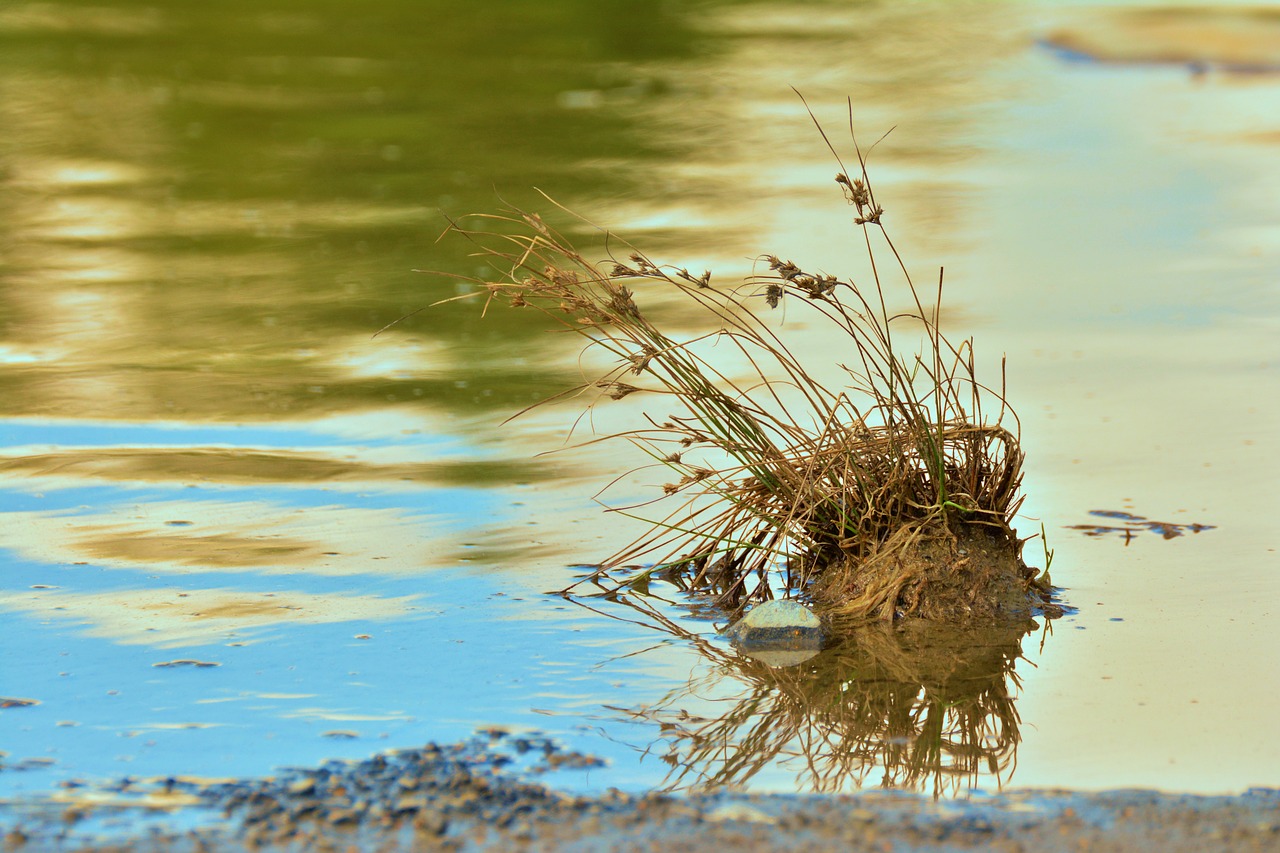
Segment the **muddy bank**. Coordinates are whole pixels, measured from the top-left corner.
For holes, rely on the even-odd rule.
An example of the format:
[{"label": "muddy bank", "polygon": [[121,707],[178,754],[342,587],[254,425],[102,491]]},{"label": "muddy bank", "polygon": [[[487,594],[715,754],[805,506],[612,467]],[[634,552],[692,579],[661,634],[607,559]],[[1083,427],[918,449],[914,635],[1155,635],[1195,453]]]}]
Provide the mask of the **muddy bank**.
[{"label": "muddy bank", "polygon": [[[1020,791],[948,801],[883,791],[844,796],[705,794],[682,796],[612,792],[593,797],[576,796],[530,780],[530,775],[560,767],[591,767],[592,756],[561,752],[545,739],[513,737],[498,752],[483,741],[406,750],[355,763],[336,762],[263,780],[211,782],[177,779],[120,782],[89,795],[0,806],[5,850],[118,851],[343,850],[376,852],[406,850],[694,850],[734,848],[744,851],[835,849],[878,851],[914,850],[1107,851],[1280,850],[1280,789],[1252,789],[1240,796],[1189,796],[1135,790],[1094,793]],[[182,803],[166,829],[145,823],[148,809]],[[524,776],[510,771],[523,763]]]}]

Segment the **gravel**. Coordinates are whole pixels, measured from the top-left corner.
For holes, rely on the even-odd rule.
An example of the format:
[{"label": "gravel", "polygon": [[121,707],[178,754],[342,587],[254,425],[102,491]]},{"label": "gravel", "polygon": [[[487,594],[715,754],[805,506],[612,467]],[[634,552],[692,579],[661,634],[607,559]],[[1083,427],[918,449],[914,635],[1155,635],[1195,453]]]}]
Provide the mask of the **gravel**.
[{"label": "gravel", "polygon": [[[1280,851],[1280,790],[1260,788],[1235,796],[1197,796],[1130,790],[1090,793],[1063,791],[1015,791],[993,796],[978,794],[964,800],[939,800],[886,790],[847,795],[629,794],[614,790],[592,797],[571,795],[527,779],[527,773],[597,762],[592,756],[559,750],[547,739],[491,732],[466,743],[399,751],[356,762],[331,762],[317,768],[291,770],[269,779],[210,783],[180,779],[119,781],[85,796],[0,804],[0,830],[5,851],[189,851],[203,853],[250,849],[266,851],[534,850],[541,851],[690,851],[731,848],[738,852],[828,849],[859,851],[1198,851],[1205,850]],[[185,830],[147,825],[147,810],[165,802],[181,804],[175,814],[197,816]],[[510,772],[520,756],[536,758],[523,776]]]}]

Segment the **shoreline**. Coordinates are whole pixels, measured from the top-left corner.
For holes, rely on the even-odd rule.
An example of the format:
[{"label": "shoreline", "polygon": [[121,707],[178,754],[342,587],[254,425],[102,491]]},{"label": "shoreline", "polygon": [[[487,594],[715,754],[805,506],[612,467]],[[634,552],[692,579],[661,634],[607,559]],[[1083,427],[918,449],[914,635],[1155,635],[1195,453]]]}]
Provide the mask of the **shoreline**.
[{"label": "shoreline", "polygon": [[[506,768],[512,761],[477,741],[399,751],[356,762],[330,762],[318,768],[290,770],[269,779],[209,782],[180,779],[121,782],[114,802],[94,801],[92,797],[42,797],[0,805],[4,851],[226,851],[250,849],[265,851],[337,850],[370,853],[405,850],[690,851],[731,847],[740,853],[828,848],[858,851],[943,850],[1107,851],[1280,850],[1280,788],[1253,788],[1239,795],[1191,795],[1132,789],[1098,792],[1017,790],[962,799],[934,799],[924,795],[888,790],[829,795],[732,793],[629,794],[614,790],[598,796],[578,796],[517,775]],[[165,830],[142,819],[167,804],[169,818],[196,813],[220,823]],[[590,766],[591,756],[553,752],[552,766]]]}]

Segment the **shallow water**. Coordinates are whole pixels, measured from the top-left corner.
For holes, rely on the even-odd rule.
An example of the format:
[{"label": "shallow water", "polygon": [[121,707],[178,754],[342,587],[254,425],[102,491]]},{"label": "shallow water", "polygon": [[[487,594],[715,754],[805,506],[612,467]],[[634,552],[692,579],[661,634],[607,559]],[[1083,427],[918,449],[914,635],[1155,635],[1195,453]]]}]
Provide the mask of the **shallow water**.
[{"label": "shallow water", "polygon": [[[1280,53],[1280,23],[1253,22],[1246,47],[1224,35],[1209,56],[1117,56],[1113,44],[1149,44],[1151,21],[1106,10],[995,4],[676,4],[648,20],[619,4],[513,4],[503,21],[450,5],[381,1],[356,22],[340,4],[234,4],[215,13],[114,3],[9,4],[0,14],[0,377],[1,603],[7,622],[0,695],[39,701],[0,712],[0,797],[125,776],[238,776],[468,736],[480,724],[537,729],[609,761],[608,768],[556,773],[555,783],[585,790],[713,781],[781,791],[892,784],[950,794],[1002,786],[1129,787],[1220,793],[1278,782],[1277,531],[1266,497],[1276,474],[1280,237],[1280,73],[1256,59]],[[573,412],[563,408],[502,420],[577,377],[574,348],[527,316],[459,303],[414,315],[374,339],[374,331],[429,302],[458,293],[478,264],[457,239],[434,242],[446,216],[540,202],[534,186],[664,258],[729,279],[764,251],[859,278],[864,266],[830,156],[788,84],[801,89],[847,158],[844,99],[851,95],[863,144],[894,127],[870,161],[889,227],[918,279],[946,265],[948,329],[972,336],[995,376],[1003,353],[1027,451],[1023,536],[1047,527],[1068,614],[1044,633],[968,639],[944,666],[912,637],[870,639],[785,671],[741,660],[667,590],[649,615],[602,603],[599,613],[544,594],[623,541],[633,529],[600,514],[590,495],[620,470],[612,450],[534,456],[561,443]],[[1096,510],[1209,529],[1166,540],[1150,528],[1090,537],[1076,525],[1124,525]],[[824,356],[824,339],[793,309],[777,316],[799,349]],[[1193,21],[1200,31],[1235,33],[1239,22],[1226,5]],[[710,731],[752,744],[727,755],[697,749]]]}]

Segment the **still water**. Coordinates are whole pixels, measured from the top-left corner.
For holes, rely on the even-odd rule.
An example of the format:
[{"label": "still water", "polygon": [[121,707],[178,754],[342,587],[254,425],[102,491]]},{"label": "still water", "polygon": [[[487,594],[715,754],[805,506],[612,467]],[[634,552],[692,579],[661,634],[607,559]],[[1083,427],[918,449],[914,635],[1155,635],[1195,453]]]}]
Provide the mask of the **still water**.
[{"label": "still water", "polygon": [[[986,3],[599,3],[370,3],[235,1],[208,8],[105,2],[6,3],[0,10],[0,603],[5,619],[0,696],[38,701],[0,709],[0,798],[129,776],[240,776],[468,736],[483,724],[540,731],[608,765],[549,777],[575,790],[733,784],[766,792],[887,785],[943,793],[1035,786],[1225,792],[1280,782],[1279,535],[1270,497],[1280,433],[1280,16],[1226,3],[1207,10]],[[461,291],[480,265],[460,239],[436,240],[448,217],[521,204],[593,240],[534,187],[660,257],[731,280],[764,251],[858,278],[864,261],[827,150],[791,86],[800,89],[848,158],[847,96],[864,147],[892,128],[870,159],[887,226],[919,279],[947,267],[946,326],[974,339],[992,377],[1003,354],[1028,456],[1021,535],[1048,530],[1053,576],[1074,612],[1031,635],[936,638],[874,633],[806,668],[777,669],[738,658],[715,634],[715,619],[659,588],[646,613],[603,603],[594,611],[548,595],[637,532],[593,504],[592,494],[629,465],[616,448],[537,456],[562,445],[575,409],[544,409],[506,424],[509,415],[579,379],[575,348],[529,315],[456,302],[388,323]],[[776,317],[798,350],[831,358],[800,311]]]}]

